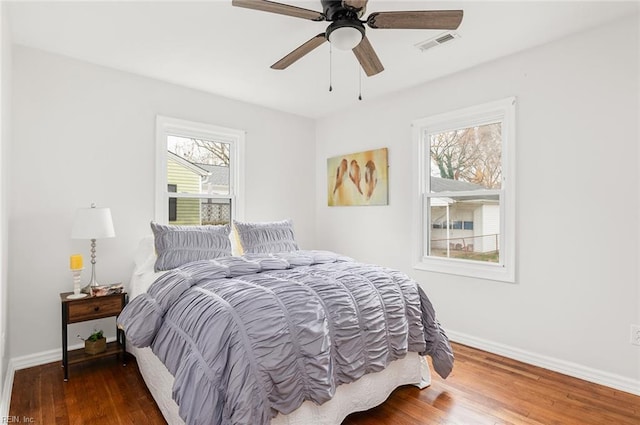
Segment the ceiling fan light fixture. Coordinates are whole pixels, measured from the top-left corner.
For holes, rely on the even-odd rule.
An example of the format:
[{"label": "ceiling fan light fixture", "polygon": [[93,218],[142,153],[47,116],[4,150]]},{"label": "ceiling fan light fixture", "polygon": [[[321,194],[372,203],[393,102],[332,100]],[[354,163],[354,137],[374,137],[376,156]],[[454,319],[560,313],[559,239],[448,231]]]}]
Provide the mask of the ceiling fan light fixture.
[{"label": "ceiling fan light fixture", "polygon": [[343,50],[351,50],[357,46],[362,40],[364,35],[363,30],[355,26],[350,26],[346,25],[333,28],[328,34],[328,39],[330,43],[338,49]]}]

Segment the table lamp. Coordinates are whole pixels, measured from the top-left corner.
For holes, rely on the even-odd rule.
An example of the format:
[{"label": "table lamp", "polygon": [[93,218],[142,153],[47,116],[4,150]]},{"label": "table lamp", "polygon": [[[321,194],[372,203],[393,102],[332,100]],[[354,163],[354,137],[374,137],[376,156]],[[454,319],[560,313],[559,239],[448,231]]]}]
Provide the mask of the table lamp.
[{"label": "table lamp", "polygon": [[81,208],[77,210],[73,224],[71,235],[72,239],[91,239],[91,279],[88,285],[81,289],[83,293],[93,294],[93,289],[99,285],[96,279],[95,267],[96,259],[96,240],[103,238],[110,238],[115,236],[111,213],[109,208],[98,208],[92,203],[90,208]]}]

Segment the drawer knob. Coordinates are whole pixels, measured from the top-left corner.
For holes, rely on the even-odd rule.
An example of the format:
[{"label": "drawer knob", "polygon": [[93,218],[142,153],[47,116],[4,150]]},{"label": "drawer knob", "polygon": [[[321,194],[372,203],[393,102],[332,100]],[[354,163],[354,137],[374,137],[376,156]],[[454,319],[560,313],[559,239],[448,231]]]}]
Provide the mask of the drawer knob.
[{"label": "drawer knob", "polygon": [[100,308],[101,307],[97,306],[95,308],[94,306],[94,311],[97,312],[98,312]]}]

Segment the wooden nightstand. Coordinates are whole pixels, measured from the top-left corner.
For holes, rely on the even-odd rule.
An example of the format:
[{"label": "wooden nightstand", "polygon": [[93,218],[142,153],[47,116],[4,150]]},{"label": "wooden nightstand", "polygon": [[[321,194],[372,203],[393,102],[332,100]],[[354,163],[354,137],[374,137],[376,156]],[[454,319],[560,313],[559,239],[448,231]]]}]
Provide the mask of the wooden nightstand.
[{"label": "wooden nightstand", "polygon": [[118,315],[127,303],[128,297],[125,293],[94,297],[89,296],[79,299],[67,299],[66,296],[73,292],[60,293],[60,297],[62,308],[62,365],[64,369],[64,381],[68,381],[68,373],[69,365],[83,362],[112,355],[122,355],[123,365],[126,365],[126,343],[124,331],[117,328],[117,336],[116,341],[107,344],[107,350],[102,353],[91,355],[85,353],[83,349],[68,351],[68,345],[67,330],[68,324],[82,322],[90,320],[114,316]]}]

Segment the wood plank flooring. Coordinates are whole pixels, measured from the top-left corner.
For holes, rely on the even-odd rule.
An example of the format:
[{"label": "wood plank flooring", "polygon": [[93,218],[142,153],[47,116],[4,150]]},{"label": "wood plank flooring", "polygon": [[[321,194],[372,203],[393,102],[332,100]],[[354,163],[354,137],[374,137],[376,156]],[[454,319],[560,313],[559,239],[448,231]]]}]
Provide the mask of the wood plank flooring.
[{"label": "wood plank flooring", "polygon": [[[365,412],[355,413],[346,418],[342,425],[473,425],[496,424],[533,425],[640,425],[640,397],[563,375],[458,344],[453,344],[456,360],[454,371],[446,381],[434,375],[431,387],[423,390],[410,386],[398,388],[383,405]],[[34,425],[133,424],[162,424],[166,423],[145,385],[132,359],[125,368],[116,360],[108,358],[70,367],[70,380],[64,383],[59,362],[18,371],[15,375],[9,418],[19,418],[21,423],[30,423]]]},{"label": "wood plank flooring", "polygon": [[9,418],[15,417],[21,419],[11,421],[17,423],[30,423],[34,425],[81,425],[152,424],[166,424],[141,376],[134,358],[130,356],[126,367],[115,357],[102,358],[90,362],[69,366],[69,382],[63,382],[63,370],[59,361],[15,372]]}]

